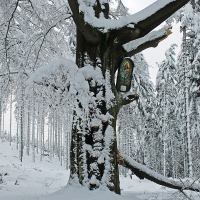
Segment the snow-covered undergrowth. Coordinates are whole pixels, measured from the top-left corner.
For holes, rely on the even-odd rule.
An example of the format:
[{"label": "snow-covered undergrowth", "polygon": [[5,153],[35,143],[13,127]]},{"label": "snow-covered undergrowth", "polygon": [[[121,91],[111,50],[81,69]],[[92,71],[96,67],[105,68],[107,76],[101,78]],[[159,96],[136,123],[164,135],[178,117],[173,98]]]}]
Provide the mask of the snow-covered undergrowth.
[{"label": "snow-covered undergrowth", "polygon": [[[40,161],[39,155],[36,155],[36,162],[33,164],[31,156],[24,155],[22,164],[18,157],[18,152],[15,144],[10,145],[6,142],[0,142],[0,200],[71,200],[112,200],[110,199],[121,200],[155,199],[166,200],[171,199],[173,200],[184,199],[184,196],[177,191],[162,187],[147,180],[140,180],[135,176],[129,177],[120,177],[122,195],[120,196],[108,191],[89,191],[84,188],[79,188],[65,187],[69,177],[69,172],[64,166],[60,166],[60,163],[56,157],[52,158],[52,162],[47,155]],[[200,198],[196,192],[191,199],[199,200]]]}]

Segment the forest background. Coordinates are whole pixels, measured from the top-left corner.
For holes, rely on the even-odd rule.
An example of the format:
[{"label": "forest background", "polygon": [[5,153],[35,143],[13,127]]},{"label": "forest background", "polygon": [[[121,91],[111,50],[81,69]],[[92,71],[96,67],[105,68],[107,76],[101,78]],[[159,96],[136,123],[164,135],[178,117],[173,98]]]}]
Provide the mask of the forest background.
[{"label": "forest background", "polygon": [[[132,58],[136,66],[134,73],[132,84],[132,90],[136,92],[140,97],[138,101],[122,108],[119,115],[118,124],[119,150],[134,158],[141,163],[161,174],[168,177],[181,178],[189,177],[198,180],[200,173],[199,166],[200,156],[199,106],[199,88],[200,82],[199,71],[199,1],[193,1],[173,16],[175,20],[181,23],[182,47],[179,55],[177,61],[175,61],[175,45],[169,46],[166,52],[166,58],[158,66],[158,71],[155,88],[150,79],[148,62],[146,62],[145,57],[140,53],[136,55]],[[1,38],[1,45],[2,49],[1,60],[1,127],[2,131],[1,136],[2,140],[7,140],[11,143],[15,141],[19,144],[20,158],[22,161],[23,154],[23,150],[22,146],[26,146],[26,153],[31,154],[35,162],[35,152],[40,153],[42,159],[45,154],[51,156],[56,155],[61,163],[65,163],[67,169],[69,166],[69,154],[71,115],[69,108],[64,116],[60,114],[62,107],[59,107],[57,103],[60,93],[54,93],[51,100],[46,97],[56,88],[49,88],[50,91],[46,92],[40,85],[36,83],[34,94],[26,93],[25,83],[26,83],[32,68],[38,68],[47,64],[47,61],[58,58],[66,57],[74,59],[75,42],[73,37],[75,33],[75,29],[74,25],[70,19],[70,15],[59,15],[57,9],[62,9],[68,13],[68,7],[61,1],[56,5],[51,7],[49,2],[41,3],[37,11],[32,13],[36,21],[38,12],[46,19],[48,18],[48,12],[57,16],[47,25],[44,23],[39,27],[35,24],[32,25],[24,32],[23,22],[26,22],[25,15],[19,15],[23,12],[29,16],[31,8],[37,5],[26,4],[22,5],[21,9],[16,10],[13,3],[6,5],[1,1],[1,16],[5,10],[9,11],[2,20],[2,29],[0,30],[5,37]],[[127,10],[120,1],[119,6],[113,11],[112,16],[118,18],[122,15],[128,15]],[[5,134],[6,110],[9,110],[9,131]],[[37,28],[39,28],[41,32],[34,35],[30,39],[29,34]],[[32,77],[29,81],[29,88],[32,87],[36,77]],[[148,50],[152,53],[144,53],[155,57],[160,57],[159,54]],[[128,171],[122,167],[119,172],[126,175]],[[12,116],[17,120],[15,129],[11,128],[14,121]],[[57,46],[53,45],[52,41],[56,41]],[[63,33],[68,36],[63,39]],[[160,43],[165,42],[170,43],[167,39]],[[168,22],[170,24],[173,19],[172,17]],[[6,72],[10,68],[10,75]],[[34,56],[29,57],[32,51]],[[55,71],[49,74],[54,75]],[[61,49],[65,49],[64,53]]]}]

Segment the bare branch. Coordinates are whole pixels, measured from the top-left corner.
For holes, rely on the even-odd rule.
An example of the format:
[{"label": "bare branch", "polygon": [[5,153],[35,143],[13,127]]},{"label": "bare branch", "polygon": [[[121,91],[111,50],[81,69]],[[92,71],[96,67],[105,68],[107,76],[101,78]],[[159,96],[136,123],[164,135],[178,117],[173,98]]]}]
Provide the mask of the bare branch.
[{"label": "bare branch", "polygon": [[5,39],[5,48],[6,58],[6,62],[8,70],[8,76],[10,81],[10,69],[8,61],[8,51],[7,47],[8,45],[8,41],[7,40],[10,27],[11,22],[14,17],[14,15],[17,9],[19,2],[19,0],[17,0],[15,7],[13,11],[9,20],[8,19],[8,23]]},{"label": "bare branch", "polygon": [[[20,72],[10,72],[9,75],[19,74],[18,73]],[[7,73],[3,74],[0,74],[0,77],[7,76],[9,74]],[[24,75],[29,76],[26,72],[23,72]]]},{"label": "bare branch", "polygon": [[52,29],[57,26],[57,24],[63,20],[69,19],[71,16],[71,15],[67,17],[65,17],[65,18],[58,21],[48,29],[47,30],[44,35],[39,37],[40,38],[37,38],[33,44],[30,49],[27,57],[26,62],[28,61],[28,58],[30,54],[32,48],[37,41],[42,37],[43,37],[42,41],[39,47],[39,49],[37,53],[36,59],[33,67],[33,72],[35,69],[35,67],[37,63],[39,56],[41,50],[44,43],[46,37],[50,31]]}]

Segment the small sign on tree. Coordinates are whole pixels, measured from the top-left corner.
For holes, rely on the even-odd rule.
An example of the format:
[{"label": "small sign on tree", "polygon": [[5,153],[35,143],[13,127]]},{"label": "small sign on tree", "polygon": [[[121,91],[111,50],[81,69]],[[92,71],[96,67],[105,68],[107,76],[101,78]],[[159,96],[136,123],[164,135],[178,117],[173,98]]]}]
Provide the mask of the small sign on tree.
[{"label": "small sign on tree", "polygon": [[131,58],[125,58],[122,62],[118,70],[117,83],[116,87],[119,92],[128,92],[130,90],[131,86],[132,73],[133,73],[134,64]]}]

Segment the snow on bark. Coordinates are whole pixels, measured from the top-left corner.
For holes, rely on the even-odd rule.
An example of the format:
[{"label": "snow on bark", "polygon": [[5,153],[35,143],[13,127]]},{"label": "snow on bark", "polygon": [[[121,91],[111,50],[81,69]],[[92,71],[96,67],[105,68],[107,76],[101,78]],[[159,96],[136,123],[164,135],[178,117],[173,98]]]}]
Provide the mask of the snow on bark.
[{"label": "snow on bark", "polygon": [[115,96],[112,91],[110,83],[111,81],[110,71],[108,70],[106,70],[106,74],[105,77],[106,75],[105,82],[106,93],[105,98],[106,102],[106,106],[108,110],[112,107],[114,106],[115,102],[114,103],[115,97]]},{"label": "snow on bark", "polygon": [[112,171],[112,167],[113,167],[111,163],[111,159],[110,152],[111,154],[110,149],[111,151],[110,146],[111,146],[113,141],[115,138],[115,133],[113,129],[113,127],[109,126],[108,126],[106,131],[105,134],[104,140],[105,144],[105,147],[102,153],[103,156],[104,154],[105,160],[105,167],[104,174],[101,181],[101,188],[106,188],[108,186],[112,187],[113,185],[114,184],[110,182],[110,171]]},{"label": "snow on bark", "polygon": [[155,2],[141,11],[135,14],[123,17],[121,19],[117,20],[112,20],[103,18],[96,18],[94,14],[94,11],[92,7],[88,7],[83,1],[84,0],[78,0],[79,6],[79,12],[84,14],[84,21],[89,24],[93,27],[97,28],[101,30],[104,32],[108,30],[117,29],[130,25],[132,25],[136,24],[141,21],[144,20],[150,16],[154,14],[159,10],[164,7],[171,2],[176,1],[174,0],[159,0]]},{"label": "snow on bark", "polygon": [[161,185],[175,189],[177,189],[181,191],[186,190],[190,190],[200,192],[200,185],[195,183],[195,180],[194,182],[184,181],[186,182],[170,179],[168,179],[168,178],[161,175],[156,172],[137,162],[128,156],[120,153],[120,156],[124,161],[123,165],[128,168],[130,169],[139,177],[145,178],[154,182]]},{"label": "snow on bark", "polygon": [[[163,28],[157,31],[150,32],[150,33],[143,37],[130,42],[123,45],[124,49],[128,52],[129,52],[138,48],[138,46],[139,46],[149,41],[151,41],[163,36],[170,27],[171,26],[164,26]],[[155,45],[157,46],[156,43]]]}]

